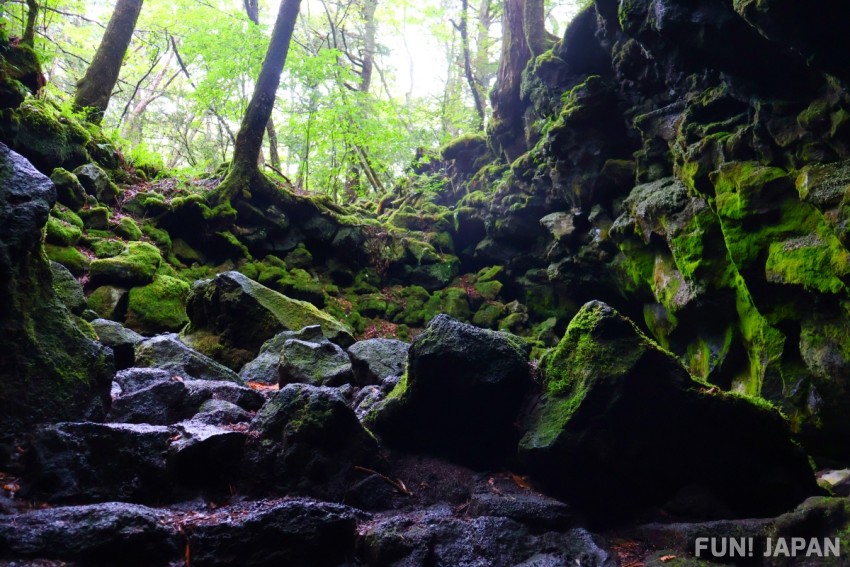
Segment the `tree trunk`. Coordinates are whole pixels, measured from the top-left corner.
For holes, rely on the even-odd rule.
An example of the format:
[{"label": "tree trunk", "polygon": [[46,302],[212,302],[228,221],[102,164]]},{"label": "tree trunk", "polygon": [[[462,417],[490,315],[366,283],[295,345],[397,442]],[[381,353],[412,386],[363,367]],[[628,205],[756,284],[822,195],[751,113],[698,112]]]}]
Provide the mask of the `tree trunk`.
[{"label": "tree trunk", "polygon": [[[280,170],[280,163],[276,130],[271,116],[266,126],[266,131],[269,142],[269,150],[271,166],[276,170]],[[243,2],[247,16],[255,25],[259,25],[259,13],[258,0],[243,0]]]},{"label": "tree trunk", "polygon": [[493,113],[491,119],[489,131],[491,142],[495,149],[504,155],[508,164],[527,151],[524,134],[523,119],[523,108],[520,97],[521,75],[532,55],[525,38],[524,15],[524,0],[505,0],[502,22],[502,30],[503,36],[501,57],[497,74],[497,81],[491,95]]},{"label": "tree trunk", "polygon": [[524,0],[523,13],[524,36],[532,56],[540,55],[550,47],[548,39],[548,35],[545,29],[545,13],[544,0]]},{"label": "tree trunk", "polygon": [[90,66],[78,84],[74,104],[77,109],[88,109],[88,120],[95,123],[100,123],[108,105],[114,87],[117,82],[123,59],[132,37],[138,17],[142,7],[143,0],[118,0],[100,45]]},{"label": "tree trunk", "polygon": [[217,190],[216,199],[220,202],[228,201],[241,192],[249,192],[272,199],[278,188],[262,174],[257,165],[262,146],[264,132],[271,116],[282,73],[300,6],[300,0],[282,0],[270,41],[252,97],[242,121],[236,139],[231,167],[227,176]]},{"label": "tree trunk", "polygon": [[38,15],[39,7],[35,0],[25,0],[28,7],[27,21],[22,40],[24,42],[31,46],[34,44],[35,33],[35,29]]},{"label": "tree trunk", "polygon": [[468,0],[462,0],[462,8],[460,24],[456,26],[460,33],[462,45],[464,69],[465,74],[473,99],[476,110],[479,116],[478,130],[484,130],[485,111],[481,93],[478,88],[478,84],[474,74],[470,47],[468,27]]}]

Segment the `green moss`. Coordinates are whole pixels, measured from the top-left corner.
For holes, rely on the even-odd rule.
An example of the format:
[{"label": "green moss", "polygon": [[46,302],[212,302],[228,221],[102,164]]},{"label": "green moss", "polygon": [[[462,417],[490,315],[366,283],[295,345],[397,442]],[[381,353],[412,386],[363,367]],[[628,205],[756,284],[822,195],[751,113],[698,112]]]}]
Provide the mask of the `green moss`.
[{"label": "green moss", "polygon": [[492,266],[483,268],[477,272],[477,282],[484,282],[494,280],[500,276],[504,272],[504,267],[500,265],[495,265],[497,266]]},{"label": "green moss", "polygon": [[797,121],[800,126],[805,129],[811,129],[829,123],[830,115],[830,107],[828,102],[822,99],[819,99],[814,101],[803,111],[797,116]]},{"label": "green moss", "polygon": [[188,321],[185,306],[190,287],[188,283],[176,278],[165,276],[157,276],[152,283],[142,287],[135,287],[130,290],[126,322],[126,326],[142,333],[151,334],[160,332],[179,331]]},{"label": "green moss", "polygon": [[474,284],[474,289],[480,296],[486,300],[495,300],[498,296],[503,286],[501,282],[493,280],[491,281],[480,281]]},{"label": "green moss", "polygon": [[141,240],[143,233],[136,222],[130,217],[125,216],[120,219],[113,229],[116,234],[121,237],[131,241]]},{"label": "green moss", "polygon": [[96,312],[99,317],[122,322],[126,312],[127,290],[125,289],[112,286],[100,286],[93,291],[87,298],[88,307]]},{"label": "green moss", "polygon": [[105,230],[109,229],[109,220],[111,216],[111,212],[106,206],[96,206],[82,209],[77,213],[83,221],[86,228],[92,229]]},{"label": "green moss", "polygon": [[472,323],[477,326],[490,329],[496,329],[498,325],[498,321],[505,315],[506,310],[504,304],[497,302],[486,302],[479,307],[472,319]]},{"label": "green moss", "polygon": [[97,258],[107,258],[116,256],[121,253],[126,249],[126,244],[121,240],[113,238],[88,238],[87,242],[89,246],[94,252]]},{"label": "green moss", "polygon": [[223,241],[224,247],[228,249],[228,254],[239,257],[249,259],[249,260],[253,258],[248,249],[231,231],[221,231],[221,232],[214,233]]},{"label": "green moss", "polygon": [[166,250],[170,250],[172,247],[172,242],[170,236],[167,231],[158,228],[149,222],[143,224],[141,228],[144,235],[151,239],[156,244],[160,247]]},{"label": "green moss", "polygon": [[754,396],[760,395],[763,381],[768,368],[779,364],[784,349],[785,339],[781,332],[771,326],[765,317],[759,312],[754,303],[746,284],[740,274],[736,274],[735,280],[736,296],[736,307],[740,321],[739,330],[747,348],[749,363],[749,372],[734,386],[743,393]]},{"label": "green moss", "polygon": [[53,244],[61,246],[73,246],[80,240],[82,233],[78,227],[58,219],[52,215],[48,217],[45,229],[45,237],[47,242]]},{"label": "green moss", "polygon": [[845,291],[847,288],[842,279],[850,273],[850,255],[835,236],[830,234],[823,240],[814,235],[782,242],[771,243],[765,269],[768,280],[785,284],[796,284],[804,286],[806,289],[835,294]]},{"label": "green moss", "polygon": [[144,242],[131,242],[123,252],[114,257],[96,260],[91,263],[90,270],[92,280],[96,282],[125,284],[132,285],[144,285],[152,282],[155,274],[162,260],[160,252],[155,246]]},{"label": "green moss", "polygon": [[82,230],[84,227],[83,221],[78,214],[64,206],[57,204],[51,211],[51,215],[64,222],[72,225]]},{"label": "green moss", "polygon": [[311,266],[313,262],[313,257],[312,255],[303,243],[299,243],[297,247],[286,255],[284,262],[285,262],[286,267],[301,268],[306,268]]},{"label": "green moss", "polygon": [[89,258],[73,247],[58,246],[50,244],[45,244],[45,251],[48,258],[65,266],[70,272],[76,276],[81,276],[88,270],[90,263]]}]

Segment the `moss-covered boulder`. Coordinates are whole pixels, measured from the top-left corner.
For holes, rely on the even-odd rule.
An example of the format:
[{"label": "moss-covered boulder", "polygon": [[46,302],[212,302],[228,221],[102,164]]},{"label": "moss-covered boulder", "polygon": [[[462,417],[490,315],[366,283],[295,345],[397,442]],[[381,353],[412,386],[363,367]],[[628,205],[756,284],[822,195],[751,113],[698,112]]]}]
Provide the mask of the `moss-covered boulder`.
[{"label": "moss-covered boulder", "polygon": [[161,253],[154,245],[144,242],[130,242],[122,253],[113,257],[94,260],[90,266],[90,275],[92,284],[97,285],[111,284],[132,286],[145,285],[151,283],[162,261]]},{"label": "moss-covered boulder", "polygon": [[104,285],[96,288],[87,298],[88,308],[94,311],[100,318],[116,321],[123,321],[127,311],[128,299],[128,291],[126,288],[108,285]]},{"label": "moss-covered boulder", "polygon": [[77,176],[63,168],[55,168],[50,177],[56,186],[57,194],[57,201],[72,210],[77,211],[81,209],[86,201],[86,193]]},{"label": "moss-covered boulder", "polygon": [[189,284],[179,279],[169,276],[159,275],[154,278],[153,283],[140,287],[135,287],[130,290],[125,325],[132,329],[145,334],[153,334],[161,332],[179,331],[188,321],[185,308],[186,301],[190,288]]},{"label": "moss-covered boulder", "polygon": [[570,500],[598,522],[618,521],[641,509],[662,506],[681,491],[695,490],[708,495],[736,516],[776,515],[819,491],[805,454],[791,440],[789,427],[780,414],[766,403],[733,394],[725,394],[693,379],[677,359],[647,338],[632,323],[601,302],[589,302],[573,318],[561,343],[546,355],[541,364],[545,379],[545,393],[529,418],[528,430],[520,442],[520,456],[532,474],[550,491]]},{"label": "moss-covered boulder", "polygon": [[270,489],[300,492],[324,498],[341,498],[351,486],[355,466],[373,466],[377,459],[377,444],[375,439],[359,422],[354,413],[337,390],[302,384],[291,384],[284,387],[259,410],[250,427],[252,433],[247,440],[244,460],[245,472],[244,478],[249,490],[267,494]]},{"label": "moss-covered boulder", "polygon": [[112,358],[108,350],[86,337],[75,323],[53,289],[51,270],[42,250],[41,233],[55,200],[55,190],[52,183],[21,156],[0,143],[0,291],[0,342],[4,347],[0,359],[0,423],[4,432],[16,431],[40,421],[56,421],[102,417],[108,403],[109,385],[113,373]]},{"label": "moss-covered boulder", "polygon": [[529,348],[521,339],[512,335],[477,328],[457,321],[446,315],[439,315],[432,320],[425,331],[414,339],[408,352],[406,373],[392,392],[366,419],[366,424],[391,445],[403,449],[432,451],[469,464],[496,464],[513,450],[518,437],[514,424],[521,402],[532,385],[528,356]]},{"label": "moss-covered boulder", "polygon": [[82,235],[82,231],[76,226],[53,216],[49,216],[46,224],[45,237],[46,242],[52,244],[59,246],[73,246],[79,241]]},{"label": "moss-covered boulder", "polygon": [[340,386],[344,384],[353,382],[352,363],[345,351],[337,345],[321,337],[320,339],[309,341],[297,339],[290,339],[285,342],[280,352],[280,363],[278,369],[280,386],[284,386],[290,383],[305,383],[317,386]]},{"label": "moss-covered boulder", "polygon": [[53,288],[58,299],[75,315],[80,315],[87,307],[86,300],[82,286],[76,278],[71,274],[69,270],[62,265],[56,262],[50,262],[50,267],[52,275]]},{"label": "moss-covered boulder", "polygon": [[227,368],[184,344],[176,334],[160,334],[135,345],[135,364],[141,368],[153,368],[166,370],[184,378],[203,380],[218,380],[241,383],[239,376]]},{"label": "moss-covered boulder", "polygon": [[257,355],[263,343],[281,331],[298,330],[310,325],[320,325],[324,336],[333,342],[346,346],[354,342],[351,333],[347,327],[309,303],[289,298],[262,285],[235,271],[218,274],[214,279],[196,281],[193,285],[186,303],[190,323],[183,335],[185,341],[190,345],[235,369],[239,368]]},{"label": "moss-covered boulder", "polygon": [[103,203],[112,204],[120,193],[120,189],[113,183],[106,172],[98,165],[94,163],[89,163],[76,168],[73,172],[88,195],[94,196],[99,202]]}]

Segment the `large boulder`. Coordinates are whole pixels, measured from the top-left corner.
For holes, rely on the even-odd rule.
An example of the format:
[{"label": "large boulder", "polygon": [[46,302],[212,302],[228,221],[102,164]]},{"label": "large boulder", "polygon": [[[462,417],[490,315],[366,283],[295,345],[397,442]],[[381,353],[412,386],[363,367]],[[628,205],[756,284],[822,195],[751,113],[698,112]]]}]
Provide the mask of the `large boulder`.
[{"label": "large boulder", "polygon": [[317,325],[312,325],[298,331],[284,331],[264,342],[256,358],[243,366],[239,373],[241,378],[246,382],[256,382],[270,384],[275,384],[279,382],[278,368],[284,344],[291,339],[297,339],[314,342],[323,338],[321,327]]},{"label": "large boulder", "polygon": [[527,346],[521,339],[510,334],[481,329],[460,322],[446,315],[439,315],[433,319],[425,331],[416,337],[409,349],[406,374],[388,397],[367,416],[366,423],[388,443],[399,448],[432,451],[472,464],[493,464],[514,449],[518,435],[514,425],[521,403],[532,385]]},{"label": "large boulder", "polygon": [[285,342],[280,354],[279,377],[279,384],[283,386],[290,383],[306,383],[318,386],[340,386],[353,381],[353,374],[351,361],[343,348],[323,338],[315,341],[307,341],[296,339],[290,339]]},{"label": "large boulder", "polygon": [[288,499],[243,503],[221,508],[213,512],[200,515],[188,515],[181,525],[187,535],[187,548],[191,550],[191,565],[198,567],[225,567],[235,565],[258,567],[275,567],[283,565],[290,567],[334,567],[347,564],[353,555],[357,536],[357,511],[346,506],[303,499]]},{"label": "large boulder", "polygon": [[169,493],[170,483],[165,454],[174,431],[167,427],[144,425],[81,423],[60,423],[37,427],[30,445],[30,464],[27,476],[29,484],[25,487],[30,495],[52,502],[92,502],[114,500],[145,502],[160,501]]},{"label": "large boulder", "polygon": [[532,474],[552,493],[568,499],[597,521],[618,521],[639,510],[662,505],[686,494],[701,494],[702,501],[713,501],[712,510],[726,509],[739,516],[777,514],[819,491],[805,454],[791,440],[788,425],[777,411],[765,403],[739,395],[723,393],[693,379],[677,359],[643,335],[633,323],[602,302],[587,303],[572,320],[562,341],[541,361],[546,383],[544,394],[530,416],[528,430],[520,444],[520,456]]},{"label": "large boulder", "polygon": [[250,484],[250,488],[265,491],[272,489],[292,490],[323,498],[342,498],[349,485],[354,467],[375,465],[377,454],[377,444],[373,436],[362,426],[344,398],[335,389],[301,384],[291,384],[284,387],[260,409],[251,424],[245,458],[245,482]]},{"label": "large boulder", "polygon": [[190,323],[183,336],[186,343],[237,370],[256,356],[264,342],[282,331],[296,331],[310,325],[320,325],[324,336],[333,342],[346,346],[353,342],[350,329],[335,319],[319,310],[311,304],[289,298],[262,285],[235,271],[218,274],[214,279],[195,281],[189,294],[186,308]]},{"label": "large boulder", "polygon": [[[128,565],[139,566],[162,565],[182,552],[181,539],[176,528],[167,523],[168,515],[164,512],[136,504],[111,502],[99,504],[42,509],[20,514],[0,516],[0,559],[52,559],[77,562],[82,565]],[[14,563],[10,565],[30,565],[24,562]]]},{"label": "large boulder", "polygon": [[119,323],[110,320],[98,318],[90,322],[97,335],[100,343],[112,349],[114,354],[116,370],[122,370],[132,367],[135,361],[135,346],[146,339],[134,331],[126,328]]},{"label": "large boulder", "polygon": [[242,382],[237,374],[221,364],[183,344],[176,334],[166,334],[153,337],[136,345],[135,353],[136,365],[140,367],[152,367],[167,370],[184,378],[210,380],[223,380],[235,382]]},{"label": "large boulder", "polygon": [[42,228],[56,199],[54,185],[22,157],[0,143],[0,345],[0,428],[7,432],[22,429],[36,422],[101,417],[108,403],[109,385],[113,373],[111,353],[82,333],[54,290],[50,268],[42,248]]},{"label": "large boulder", "polygon": [[376,338],[357,342],[349,347],[347,351],[352,363],[356,383],[362,386],[379,384],[385,379],[391,376],[401,376],[404,370],[409,344],[399,340],[380,338]]}]

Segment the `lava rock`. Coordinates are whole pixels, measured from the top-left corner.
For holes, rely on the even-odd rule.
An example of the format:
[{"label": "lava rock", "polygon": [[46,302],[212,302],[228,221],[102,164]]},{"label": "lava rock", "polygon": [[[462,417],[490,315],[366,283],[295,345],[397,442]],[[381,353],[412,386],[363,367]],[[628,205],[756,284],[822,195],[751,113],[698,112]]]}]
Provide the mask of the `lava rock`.
[{"label": "lava rock", "polygon": [[208,380],[220,380],[241,383],[240,378],[235,372],[187,346],[181,342],[176,334],[164,334],[148,339],[137,345],[135,353],[137,366],[144,367],[153,367],[163,369],[186,378]]},{"label": "lava rock", "polygon": [[120,388],[119,395],[128,395],[134,392],[148,387],[159,382],[167,382],[172,380],[176,376],[172,373],[158,368],[138,368],[134,367],[119,371],[114,378],[114,384]]},{"label": "lava rock", "polygon": [[51,271],[42,247],[42,231],[56,198],[54,185],[24,158],[0,142],[0,341],[3,351],[0,362],[0,427],[5,431],[23,430],[38,422],[74,419],[101,419],[109,402],[109,386],[114,370],[110,351],[84,335],[53,289]]},{"label": "lava rock", "polygon": [[351,508],[337,504],[318,502],[306,499],[290,499],[239,504],[225,507],[196,518],[190,518],[182,523],[191,555],[192,565],[198,567],[228,567],[234,565],[249,565],[253,567],[277,567],[283,565],[290,567],[334,567],[347,563],[353,555],[357,533],[357,513]]},{"label": "lava rock", "polygon": [[323,337],[320,325],[310,325],[298,331],[283,331],[265,342],[260,349],[259,353],[255,359],[245,364],[240,371],[240,377],[246,382],[256,382],[270,384],[275,384],[279,382],[278,368],[280,361],[280,355],[286,341],[290,339],[298,339],[310,342],[315,342]]},{"label": "lava rock", "polygon": [[289,298],[262,285],[235,271],[219,274],[213,279],[197,281],[193,285],[188,298],[186,310],[191,322],[184,333],[184,338],[190,345],[203,350],[209,344],[215,344],[216,348],[208,353],[215,356],[230,367],[239,368],[257,355],[264,342],[280,332],[298,330],[310,325],[320,325],[325,338],[345,346],[353,343],[351,332],[346,326],[308,303]]},{"label": "lava rock", "polygon": [[30,444],[29,484],[26,488],[29,494],[51,502],[86,502],[116,500],[146,502],[162,500],[169,492],[169,482],[165,454],[173,433],[170,428],[146,425],[79,423],[61,423],[37,427]]},{"label": "lava rock", "polygon": [[343,496],[355,466],[369,466],[377,461],[377,444],[373,436],[366,431],[344,399],[335,389],[301,384],[290,384],[283,388],[261,408],[251,423],[249,439],[246,448],[244,479],[252,489],[260,488],[265,491],[271,488],[292,490],[324,498],[339,498]]},{"label": "lava rock", "polygon": [[136,504],[109,502],[98,504],[42,509],[16,515],[0,516],[0,558],[24,558],[57,559],[79,562],[86,565],[117,565],[146,566],[164,565],[182,553],[180,537],[176,529],[165,522],[167,513]]},{"label": "lava rock", "polygon": [[253,415],[233,403],[223,400],[209,399],[199,406],[198,413],[193,417],[193,421],[210,425],[230,425],[240,423],[248,423],[253,417]]},{"label": "lava rock", "polygon": [[565,567],[576,565],[591,565],[595,567],[613,567],[618,564],[616,558],[597,543],[592,535],[582,529],[573,529],[564,533],[548,532],[536,535],[523,525],[504,517],[485,516],[469,519],[455,518],[448,506],[438,506],[426,511],[382,518],[367,525],[361,537],[358,555],[371,565],[460,565],[472,567],[505,567],[521,565],[540,565]]},{"label": "lava rock", "polygon": [[217,488],[226,487],[237,478],[246,433],[226,429],[194,420],[178,423],[175,428],[180,436],[169,446],[169,462],[176,478],[182,485]]},{"label": "lava rock", "polygon": [[160,381],[125,395],[120,395],[114,399],[108,417],[108,421],[123,423],[144,423],[154,425],[169,425],[186,418],[184,402],[187,395],[187,388],[183,381],[172,379]]},{"label": "lava rock", "polygon": [[306,383],[318,386],[339,386],[353,381],[353,376],[351,360],[342,348],[337,345],[326,340],[311,342],[295,339],[288,339],[284,344],[280,357],[280,363],[278,369],[280,387],[290,383]]},{"label": "lava rock", "polygon": [[62,265],[56,262],[50,262],[50,266],[53,280],[53,288],[59,300],[75,315],[79,315],[86,309],[87,305],[82,286],[69,270]]},{"label": "lava rock", "polygon": [[[571,322],[562,341],[541,360],[546,382],[545,391],[529,420],[529,428],[520,444],[520,455],[534,478],[539,479],[547,490],[577,506],[592,519],[603,523],[620,521],[636,511],[659,504],[686,485],[700,485],[739,515],[756,516],[776,514],[819,492],[805,454],[791,440],[790,430],[778,411],[739,395],[725,394],[693,380],[678,360],[644,336],[633,323],[602,302],[591,302],[585,305]],[[675,447],[675,459],[669,452]]]},{"label": "lava rock", "polygon": [[97,335],[99,342],[113,350],[116,370],[123,370],[133,367],[135,363],[135,346],[146,339],[143,336],[131,330],[126,328],[119,323],[105,319],[97,318],[90,322]]},{"label": "lava rock", "polygon": [[365,423],[391,445],[409,450],[423,449],[447,455],[457,460],[474,464],[493,463],[504,457],[514,448],[517,437],[514,424],[521,403],[532,385],[528,360],[528,347],[522,340],[512,335],[477,328],[460,322],[444,314],[433,319],[425,331],[416,337],[409,350],[406,375],[386,399],[367,416]]},{"label": "lava rock", "polygon": [[88,195],[96,197],[99,202],[109,204],[113,203],[120,192],[120,190],[110,179],[107,173],[99,166],[93,163],[89,163],[76,168],[73,173]]},{"label": "lava rock", "polygon": [[357,342],[349,347],[347,351],[352,363],[356,383],[361,386],[379,384],[386,378],[390,376],[400,376],[403,372],[409,348],[409,344],[398,340],[377,338]]}]

